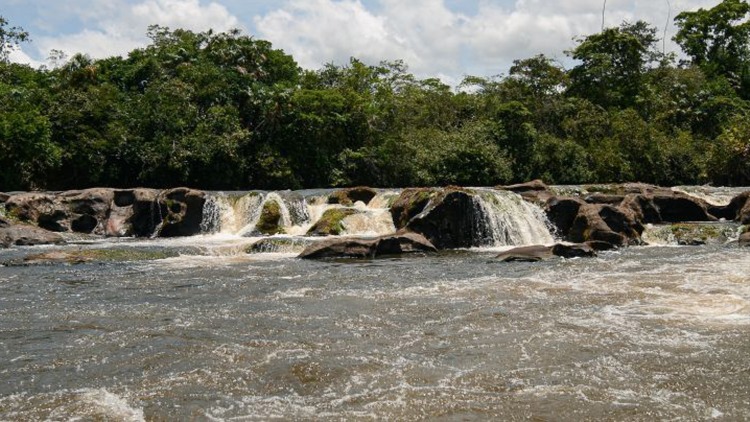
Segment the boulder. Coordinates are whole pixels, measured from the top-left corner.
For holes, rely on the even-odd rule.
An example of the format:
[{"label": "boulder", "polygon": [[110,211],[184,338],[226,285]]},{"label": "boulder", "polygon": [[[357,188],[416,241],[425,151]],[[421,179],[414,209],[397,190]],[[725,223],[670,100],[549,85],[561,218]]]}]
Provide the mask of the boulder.
[{"label": "boulder", "polygon": [[408,221],[405,228],[409,231],[421,234],[439,249],[460,248],[465,248],[479,245],[486,236],[480,229],[484,221],[479,221],[473,197],[474,193],[465,189],[449,187],[430,199],[426,207],[417,215]]},{"label": "boulder", "polygon": [[275,200],[271,199],[264,202],[259,219],[255,227],[255,231],[261,234],[270,235],[284,233],[284,230],[282,226],[283,220],[282,221],[281,205]]},{"label": "boulder", "polygon": [[676,192],[666,189],[660,189],[646,194],[631,194],[626,196],[621,205],[624,208],[628,208],[633,211],[638,219],[645,224],[673,223],[691,221],[714,221],[718,219],[708,212],[709,206],[706,201],[681,192]]},{"label": "boulder", "polygon": [[330,194],[328,198],[328,204],[338,204],[350,206],[359,201],[363,202],[366,206],[378,193],[373,189],[368,187],[354,187],[337,190]]},{"label": "boulder", "polygon": [[14,245],[19,246],[28,246],[50,244],[61,244],[65,242],[59,234],[34,226],[26,224],[11,224],[5,221],[5,224],[0,225],[0,246],[7,247]]},{"label": "boulder", "polygon": [[580,199],[571,197],[554,197],[547,201],[545,210],[547,217],[556,229],[558,235],[563,238],[567,238],[570,230],[581,206],[585,205],[585,202]]},{"label": "boulder", "polygon": [[572,242],[581,243],[589,241],[601,241],[609,243],[615,246],[622,246],[641,243],[640,236],[644,228],[634,217],[632,212],[609,205],[593,204],[588,204],[581,206],[566,239]]},{"label": "boulder", "polygon": [[59,232],[64,232],[69,230],[69,216],[67,212],[61,208],[59,203],[54,195],[46,193],[29,192],[11,195],[5,203],[5,207],[7,215],[19,221],[37,225],[47,230]]},{"label": "boulder", "polygon": [[398,255],[406,253],[425,252],[435,252],[436,248],[426,239],[422,236],[414,233],[403,232],[374,238],[360,238],[354,237],[326,239],[308,246],[299,256],[299,258],[306,259],[337,258],[347,257],[352,258],[374,258],[385,255]]},{"label": "boulder", "polygon": [[189,236],[201,233],[201,224],[203,217],[203,207],[206,201],[206,193],[202,191],[182,187],[164,191],[159,197],[159,206],[162,213],[162,226],[159,234],[163,237]]},{"label": "boulder", "polygon": [[410,220],[423,211],[432,198],[438,195],[439,189],[423,188],[408,188],[403,190],[390,207],[390,211],[395,227],[398,229],[404,228]]},{"label": "boulder", "polygon": [[11,195],[3,192],[0,192],[0,204],[3,204],[9,199]]},{"label": "boulder", "polygon": [[604,251],[611,250],[616,248],[616,246],[608,242],[593,240],[591,240],[583,243],[587,245],[595,251]]},{"label": "boulder", "polygon": [[597,256],[596,252],[589,244],[556,244],[552,246],[538,245],[522,246],[503,252],[496,256],[496,259],[502,262],[535,262],[550,259],[556,256],[566,258],[591,257]]},{"label": "boulder", "polygon": [[507,251],[503,252],[496,256],[496,259],[502,262],[536,262],[549,259],[553,257],[552,248],[548,246],[540,245],[533,245],[529,246],[524,246],[511,249]]}]

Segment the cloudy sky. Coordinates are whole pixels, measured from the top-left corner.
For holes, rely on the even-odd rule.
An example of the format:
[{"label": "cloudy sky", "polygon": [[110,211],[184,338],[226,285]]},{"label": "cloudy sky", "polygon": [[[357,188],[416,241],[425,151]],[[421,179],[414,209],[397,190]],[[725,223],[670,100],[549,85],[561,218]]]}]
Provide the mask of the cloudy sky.
[{"label": "cloudy sky", "polygon": [[[64,0],[0,0],[0,12],[13,26],[20,25],[31,34],[32,42],[13,54],[13,60],[38,64],[44,61],[52,48],[70,53],[82,52],[96,58],[124,54],[147,43],[146,28],[152,24],[196,30],[240,28],[245,33],[266,40],[292,54],[302,67],[315,69],[328,62],[344,63],[352,56],[373,64],[383,60],[404,59],[412,72],[422,77],[439,77],[452,85],[467,75],[488,76],[507,73],[512,60],[543,53],[569,64],[563,52],[575,45],[573,37],[598,32],[601,27],[603,0]],[[608,0],[606,4],[605,25],[615,26],[624,21],[646,20],[663,30],[668,17],[681,11],[714,6],[720,0]],[[675,33],[671,24],[667,29],[667,39]],[[674,50],[675,46],[669,41],[666,48]]]}]

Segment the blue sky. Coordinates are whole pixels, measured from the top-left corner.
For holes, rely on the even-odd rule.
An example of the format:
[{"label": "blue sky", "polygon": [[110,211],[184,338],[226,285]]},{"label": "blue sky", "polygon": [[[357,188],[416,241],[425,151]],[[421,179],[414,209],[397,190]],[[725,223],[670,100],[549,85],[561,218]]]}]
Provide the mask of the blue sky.
[{"label": "blue sky", "polygon": [[[439,77],[451,84],[457,83],[466,75],[488,76],[506,73],[513,60],[543,53],[568,64],[563,51],[574,46],[573,37],[597,32],[601,26],[602,0],[256,0],[0,0],[0,15],[29,31],[33,40],[12,55],[12,60],[40,65],[54,48],[71,55],[80,51],[96,58],[124,54],[147,43],[146,29],[151,23],[200,31],[212,28],[220,31],[236,27],[258,38],[265,39],[292,54],[304,68],[317,68],[326,62],[345,63],[352,55],[370,63],[386,60],[403,59],[414,73],[422,77]],[[623,21],[646,20],[663,30],[668,15],[673,16],[680,11],[714,6],[720,0],[607,0],[605,24],[613,27]],[[674,28],[668,26],[668,39],[674,34]],[[668,49],[676,48],[670,41]]]}]

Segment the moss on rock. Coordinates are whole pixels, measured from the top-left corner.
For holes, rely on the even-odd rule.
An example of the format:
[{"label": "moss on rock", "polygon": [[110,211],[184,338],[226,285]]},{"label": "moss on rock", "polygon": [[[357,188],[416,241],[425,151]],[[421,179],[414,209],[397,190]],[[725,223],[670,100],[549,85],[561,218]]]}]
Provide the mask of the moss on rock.
[{"label": "moss on rock", "polygon": [[282,219],[281,207],[276,200],[269,200],[264,203],[260,216],[255,228],[258,233],[269,235],[280,234],[285,233],[284,229],[281,227]]},{"label": "moss on rock", "polygon": [[360,213],[358,210],[347,208],[333,208],[326,211],[316,223],[308,230],[307,234],[315,236],[340,235],[345,229],[342,223],[345,218],[352,215]]}]

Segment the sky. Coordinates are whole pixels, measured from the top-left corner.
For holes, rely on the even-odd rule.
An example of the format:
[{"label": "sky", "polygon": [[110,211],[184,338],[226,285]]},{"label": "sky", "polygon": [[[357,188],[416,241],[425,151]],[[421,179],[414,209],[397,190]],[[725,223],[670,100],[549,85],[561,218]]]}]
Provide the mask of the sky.
[{"label": "sky", "polygon": [[51,50],[61,50],[68,54],[84,53],[94,58],[125,55],[130,51],[148,44],[147,27],[152,24],[201,31],[212,29],[219,31],[238,28],[245,34],[272,42],[274,46],[292,55],[303,68],[318,69],[325,63],[346,64],[351,56],[370,64],[376,64],[383,60],[404,60],[411,72],[422,78],[437,77],[454,86],[466,75],[491,76],[507,74],[513,60],[526,58],[543,53],[566,66],[572,64],[563,52],[575,46],[574,38],[597,32],[602,28],[602,9],[606,26],[616,26],[625,21],[645,20],[658,28],[661,36],[668,20],[666,50],[678,51],[671,39],[675,31],[670,20],[680,11],[714,7],[720,0],[531,0],[64,0],[0,0],[0,13],[13,26],[20,26],[30,33],[32,41],[10,55],[12,60],[38,66],[44,64]]}]

